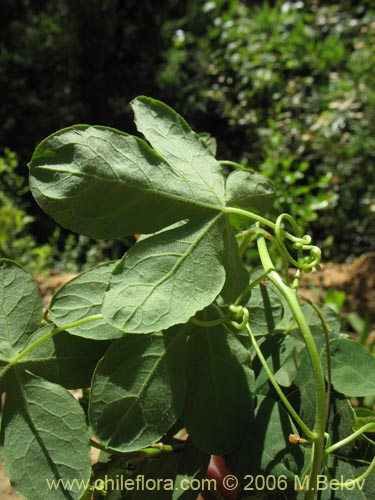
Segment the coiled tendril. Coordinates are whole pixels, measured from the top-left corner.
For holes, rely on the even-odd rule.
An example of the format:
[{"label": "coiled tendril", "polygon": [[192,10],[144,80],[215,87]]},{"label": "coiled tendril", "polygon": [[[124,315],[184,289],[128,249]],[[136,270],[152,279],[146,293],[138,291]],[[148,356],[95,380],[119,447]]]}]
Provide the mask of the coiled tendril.
[{"label": "coiled tendril", "polygon": [[[321,257],[321,252],[320,248],[311,244],[311,237],[308,235],[302,235],[301,230],[292,216],[286,213],[281,213],[276,220],[274,229],[279,248],[282,253],[284,258],[298,269],[309,273],[314,267],[319,268],[319,265]],[[292,247],[297,250],[297,259],[292,256],[285,243],[285,238],[292,242]],[[286,220],[289,223],[295,235],[292,234],[284,229],[283,225]],[[308,251],[308,255],[304,254]]]}]

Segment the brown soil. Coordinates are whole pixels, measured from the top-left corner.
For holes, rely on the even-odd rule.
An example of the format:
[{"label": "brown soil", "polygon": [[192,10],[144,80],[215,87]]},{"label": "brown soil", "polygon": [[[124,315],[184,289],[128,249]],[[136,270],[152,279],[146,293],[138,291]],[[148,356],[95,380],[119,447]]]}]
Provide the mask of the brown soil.
[{"label": "brown soil", "polygon": [[301,286],[304,292],[308,293],[312,298],[317,299],[321,298],[329,290],[340,290],[346,293],[346,300],[344,306],[345,312],[356,312],[360,315],[364,315],[368,313],[375,315],[375,252],[364,254],[347,264],[329,263],[323,264],[321,271],[314,271],[303,276],[301,282]]},{"label": "brown soil", "polygon": [[4,471],[0,462],[0,499],[3,500],[20,500],[24,497],[22,497],[18,494],[17,494],[10,484],[9,480]]},{"label": "brown soil", "polygon": [[[345,307],[346,311],[354,311],[361,315],[369,312],[373,315],[372,320],[374,324],[375,312],[375,252],[362,255],[348,264],[327,263],[322,265],[321,271],[314,271],[310,274],[304,275],[301,281],[301,293],[310,297],[316,300],[321,299],[328,290],[343,290],[346,294],[346,298]],[[70,274],[37,279],[43,298],[44,305],[46,306],[55,290],[74,277],[76,275]],[[0,464],[0,500],[22,500],[22,497],[13,490],[6,475]]]}]

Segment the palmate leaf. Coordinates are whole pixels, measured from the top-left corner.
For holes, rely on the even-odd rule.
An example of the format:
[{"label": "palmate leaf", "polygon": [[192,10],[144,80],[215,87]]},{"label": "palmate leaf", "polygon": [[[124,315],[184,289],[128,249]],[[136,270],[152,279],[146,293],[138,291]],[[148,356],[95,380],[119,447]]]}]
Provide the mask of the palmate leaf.
[{"label": "palmate leaf", "polygon": [[189,180],[192,198],[197,196],[215,205],[224,205],[224,180],[220,165],[191,129],[184,119],[171,108],[165,104],[149,97],[141,96],[131,102],[135,115],[135,121],[137,128],[146,138],[155,150],[173,167],[173,171],[181,177]]},{"label": "palmate leaf", "polygon": [[4,259],[0,259],[0,349],[1,357],[6,358],[12,357],[20,351],[28,341],[30,334],[40,327],[42,317],[42,301],[36,284],[31,277],[21,266],[10,260]]},{"label": "palmate leaf", "polygon": [[[219,165],[180,116],[172,110],[165,116],[165,105],[153,100],[148,106],[150,111],[158,114],[158,124],[162,122],[169,129],[168,119],[173,121],[176,129],[174,135],[166,133],[165,142],[169,143],[171,148],[180,153],[170,158],[161,139],[157,142],[159,153],[140,139],[109,128],[80,125],[62,130],[48,137],[37,146],[30,163],[30,185],[35,198],[44,210],[63,226],[79,233],[99,238],[121,237],[136,233],[147,233],[157,231],[175,222],[203,211],[219,209],[224,206],[224,187]],[[165,160],[160,154],[166,153]],[[155,112],[150,106],[157,107]]]},{"label": "palmate leaf", "polygon": [[[169,242],[161,241],[165,236],[156,234],[135,246],[114,270],[104,301],[103,316],[114,328],[109,334],[104,327],[93,332],[89,326],[75,329],[71,333],[99,338],[113,338],[117,336],[115,329],[133,333],[147,333],[187,321],[194,314],[208,305],[223,290],[224,301],[230,302],[236,298],[247,283],[247,274],[239,258],[233,259],[228,255],[234,250],[234,237],[228,225],[225,202],[224,179],[220,164],[180,115],[163,103],[146,97],[139,97],[132,102],[138,129],[150,143],[110,128],[81,125],[61,130],[42,141],[36,149],[30,163],[30,182],[32,191],[37,201],[46,212],[62,225],[74,231],[98,238],[120,237],[136,233],[155,233],[183,220],[189,220],[181,229],[175,228],[167,232]],[[235,171],[227,189],[227,202],[254,207],[261,212],[268,205],[271,195],[269,182],[258,173],[239,180]],[[51,309],[53,319],[60,324],[72,298],[65,293],[75,285],[68,285]],[[75,305],[69,317],[74,315]]]},{"label": "palmate leaf", "polygon": [[235,170],[228,176],[225,187],[226,197],[226,204],[229,206],[237,206],[244,209],[253,210],[254,209],[260,213],[265,213],[271,206],[273,202],[275,194],[274,188],[272,183],[268,178],[257,172],[250,172],[242,170]]},{"label": "palmate leaf", "polygon": [[107,321],[117,328],[129,333],[148,333],[167,328],[175,324],[183,323],[214,300],[222,288],[225,280],[225,272],[221,262],[223,249],[221,236],[222,228],[220,215],[213,218],[196,218],[183,225],[160,233],[139,242],[127,252],[122,260],[114,269],[109,288],[105,294],[103,306],[103,314]]},{"label": "palmate leaf", "polygon": [[[35,500],[78,500],[82,495],[84,489],[79,482],[88,483],[91,470],[89,437],[85,416],[78,402],[62,387],[26,373],[16,367],[11,369],[7,374],[6,397],[1,426],[1,454],[5,469],[14,486],[25,498]],[[56,488],[51,486],[54,480]],[[71,481],[70,486],[66,481]]]},{"label": "palmate leaf", "polygon": [[90,421],[97,436],[107,447],[126,452],[135,450],[156,443],[176,421],[180,414],[185,392],[185,382],[183,357],[187,331],[185,327],[172,329],[166,332],[145,336],[128,335],[112,344],[98,365],[94,375],[90,403]]}]

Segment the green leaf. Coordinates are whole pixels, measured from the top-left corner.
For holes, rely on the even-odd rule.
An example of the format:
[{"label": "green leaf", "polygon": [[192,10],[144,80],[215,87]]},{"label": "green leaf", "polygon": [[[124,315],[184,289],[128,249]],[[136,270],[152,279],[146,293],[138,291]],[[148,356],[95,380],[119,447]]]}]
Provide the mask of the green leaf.
[{"label": "green leaf", "polygon": [[[22,366],[25,369],[52,382],[63,386],[70,389],[89,387],[94,370],[99,360],[103,355],[108,346],[108,342],[99,342],[71,335],[66,332],[60,332],[37,347],[30,352],[18,362],[18,366]],[[54,325],[47,325],[33,334],[28,344],[30,344],[47,334],[54,328]]]},{"label": "green leaf", "polygon": [[304,461],[303,454],[299,446],[290,443],[288,439],[289,435],[298,433],[288,414],[279,403],[267,397],[257,396],[257,401],[254,418],[248,422],[247,432],[238,448],[225,458],[232,473],[236,474],[241,482],[246,475],[278,476],[282,475],[293,482],[295,474],[300,471]]},{"label": "green leaf", "polygon": [[214,218],[199,217],[179,227],[155,235],[140,241],[126,253],[124,257],[114,269],[109,288],[105,294],[103,306],[103,314],[106,320],[115,327],[129,333],[148,333],[168,328],[174,324],[185,323],[189,318],[212,302],[221,291],[225,278],[225,272],[222,263],[222,226],[218,215]]},{"label": "green leaf", "polygon": [[[304,316],[309,326],[312,333],[315,337],[315,341],[318,345],[324,342],[324,333],[321,320],[314,307],[307,303],[300,306]],[[329,335],[337,335],[340,331],[340,321],[336,312],[329,306],[325,306],[319,309],[322,315],[323,315],[324,319],[332,333]],[[284,318],[283,319],[283,325],[278,324],[278,328],[287,328],[289,333],[302,339],[303,337],[289,309],[287,310]]]},{"label": "green leaf", "polygon": [[[102,309],[102,304],[105,290],[108,285],[112,273],[117,261],[103,264],[84,272],[64,285],[58,291],[52,298],[49,311],[50,319],[58,326],[63,326],[90,316],[100,314]],[[104,340],[118,338],[122,336],[123,332],[110,325],[104,319],[91,322],[72,328],[66,329],[69,333],[83,337],[98,340]]]},{"label": "green leaf", "polygon": [[[177,153],[173,158],[177,163],[169,164],[143,140],[111,128],[83,125],[78,125],[59,131],[43,140],[35,150],[30,163],[30,184],[32,192],[39,205],[61,225],[79,233],[98,238],[117,238],[136,233],[150,233],[200,212],[210,210],[221,210],[224,204],[222,182],[216,161],[191,131],[192,139],[186,142],[186,131],[179,128],[174,131],[175,135],[165,138],[168,148],[175,149],[179,141],[192,149],[181,153],[185,155],[182,160]],[[156,121],[158,125],[165,120],[168,127],[168,117],[162,114]],[[161,154],[165,150],[160,139]]]},{"label": "green leaf", "polygon": [[[250,312],[249,323],[252,331],[255,336],[261,336],[271,334],[282,317],[284,310],[283,306],[277,294],[272,291],[272,283],[265,285],[261,284],[252,288],[250,297],[246,305]],[[253,272],[250,278],[253,279]]]},{"label": "green leaf", "polygon": [[310,429],[314,428],[316,407],[315,399],[316,401],[315,386],[313,382],[313,375],[310,358],[307,349],[304,347],[300,352],[300,365],[299,370],[295,379],[295,384],[298,388],[300,393],[300,405],[299,415],[306,424]]},{"label": "green leaf", "polygon": [[233,231],[228,223],[227,218],[225,218],[224,227],[224,246],[223,263],[226,274],[226,278],[223,289],[221,290],[221,294],[225,301],[229,304],[233,303],[235,300],[249,283],[249,275],[239,254],[239,248]]},{"label": "green leaf", "polygon": [[360,407],[355,409],[355,416],[354,429],[356,430],[365,425],[369,423],[371,423],[375,424],[375,408],[371,409],[364,407]]},{"label": "green leaf", "polygon": [[[300,404],[299,415],[305,423],[310,429],[314,428],[316,407],[316,400],[315,387],[312,382],[313,378],[313,374],[310,360],[307,349],[304,347],[300,352],[300,365],[299,370],[294,382],[299,389],[300,397]],[[333,390],[331,394],[329,417],[327,431],[331,437],[331,444],[345,438],[353,432],[354,412],[348,400],[342,395]],[[339,450],[346,453],[352,449],[354,442],[349,445]]]},{"label": "green leaf", "polygon": [[68,500],[77,500],[81,497],[84,488],[79,482],[87,483],[91,473],[89,436],[84,414],[78,402],[66,390],[59,386],[12,368],[7,375],[8,384],[1,428],[1,453],[5,469],[14,486],[22,495],[31,500]]},{"label": "green leaf", "polygon": [[224,205],[224,181],[221,166],[199,139],[184,119],[171,108],[162,102],[143,96],[132,101],[132,105],[135,115],[135,122],[138,130],[143,134],[153,147],[166,161],[177,175],[184,179],[188,178],[191,195],[215,205]]},{"label": "green leaf", "polygon": [[181,411],[185,390],[185,384],[183,356],[186,337],[186,327],[180,329],[176,328],[164,333],[156,333],[146,336],[127,336],[114,342],[98,365],[94,375],[90,404],[90,420],[96,435],[107,447],[123,451],[131,451],[148,446],[159,440],[177,419]]},{"label": "green leaf", "polygon": [[[260,344],[260,348],[277,382],[284,387],[289,387],[293,382],[298,369],[297,359],[296,344],[295,339],[289,336],[277,334],[268,337]],[[256,374],[256,388],[258,394],[261,389],[269,380],[268,376],[257,357],[253,364],[253,368]]]},{"label": "green leaf", "polygon": [[248,422],[253,416],[254,375],[249,366],[249,353],[234,334],[220,325],[213,328],[204,328],[194,327],[195,331],[190,336],[187,344],[185,361],[186,365],[187,385],[186,399],[182,419],[192,440],[197,447],[206,453],[220,455],[228,452],[238,446],[245,434]]},{"label": "green leaf", "polygon": [[226,205],[233,206],[248,210],[255,210],[261,214],[267,212],[272,205],[275,194],[274,188],[272,182],[268,178],[257,172],[250,172],[242,170],[235,170],[230,173],[227,179],[225,187]]},{"label": "green leaf", "polygon": [[[369,351],[364,346],[353,340],[342,338],[337,338],[330,341],[331,368],[332,384],[337,391],[346,395],[359,397],[375,395],[375,359]],[[322,363],[326,366],[326,349],[324,348],[322,352]]]},{"label": "green leaf", "polygon": [[42,318],[42,301],[36,284],[31,277],[21,266],[10,260],[4,259],[0,259],[0,352],[3,357],[11,358],[20,351],[28,340],[28,336],[35,330],[39,328]]}]

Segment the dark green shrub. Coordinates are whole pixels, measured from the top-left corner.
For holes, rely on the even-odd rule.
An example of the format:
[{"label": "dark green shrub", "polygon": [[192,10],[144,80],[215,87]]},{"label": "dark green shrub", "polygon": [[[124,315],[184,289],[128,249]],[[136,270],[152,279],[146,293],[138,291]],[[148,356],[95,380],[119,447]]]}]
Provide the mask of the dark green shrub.
[{"label": "dark green shrub", "polygon": [[[283,193],[275,209],[294,213],[303,225],[309,222],[315,237],[325,249],[327,257],[339,258],[373,248],[375,237],[375,174],[374,161],[375,141],[373,133],[375,92],[375,52],[373,48],[375,37],[375,13],[367,1],[358,5],[351,2],[277,2],[273,5],[262,2],[221,1],[202,4],[175,35],[178,41],[168,54],[164,75],[166,92],[170,91],[171,101],[189,116],[200,128],[204,127],[226,144],[221,152],[270,176]],[[172,95],[176,83],[182,90]],[[179,74],[177,82],[175,76],[168,81],[165,76]],[[213,119],[202,119],[203,111]]]}]

